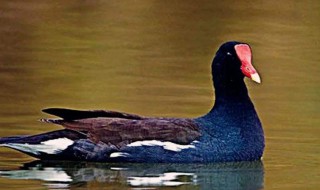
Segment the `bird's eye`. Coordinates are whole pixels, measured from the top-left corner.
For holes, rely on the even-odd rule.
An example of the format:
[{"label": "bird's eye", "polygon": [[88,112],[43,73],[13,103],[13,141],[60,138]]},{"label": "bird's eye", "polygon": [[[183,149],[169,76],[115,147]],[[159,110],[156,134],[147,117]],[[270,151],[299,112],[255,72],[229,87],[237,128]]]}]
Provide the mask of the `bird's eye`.
[{"label": "bird's eye", "polygon": [[233,55],[229,52],[227,52],[227,55],[229,56]]}]

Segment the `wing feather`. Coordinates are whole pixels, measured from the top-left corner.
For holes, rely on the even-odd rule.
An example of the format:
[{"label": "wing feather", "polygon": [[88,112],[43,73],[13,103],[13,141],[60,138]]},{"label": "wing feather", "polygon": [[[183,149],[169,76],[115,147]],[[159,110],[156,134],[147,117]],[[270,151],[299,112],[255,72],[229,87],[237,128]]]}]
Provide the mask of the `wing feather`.
[{"label": "wing feather", "polygon": [[120,147],[127,145],[129,143],[136,141],[151,140],[168,141],[179,144],[189,144],[201,136],[197,124],[192,119],[174,118],[159,118],[143,117],[136,115],[118,112],[100,110],[84,111],[56,108],[50,108],[43,111],[60,117],[64,119],[56,119],[52,120],[50,119],[42,120],[51,123],[59,124],[63,126],[67,129],[73,130],[85,133],[90,140],[97,143],[102,142]]},{"label": "wing feather", "polygon": [[63,108],[49,108],[41,110],[46,113],[60,117],[66,120],[72,120],[90,118],[104,117],[115,118],[136,119],[143,119],[143,117],[133,114],[131,114],[120,112],[104,110],[75,110]]}]

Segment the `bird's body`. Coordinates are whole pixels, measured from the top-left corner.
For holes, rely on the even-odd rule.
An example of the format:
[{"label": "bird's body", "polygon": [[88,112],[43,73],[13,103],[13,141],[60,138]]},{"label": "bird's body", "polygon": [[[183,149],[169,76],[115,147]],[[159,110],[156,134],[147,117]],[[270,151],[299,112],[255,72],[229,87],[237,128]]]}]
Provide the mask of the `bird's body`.
[{"label": "bird's body", "polygon": [[105,162],[175,162],[179,163],[196,162],[212,162],[245,161],[257,160],[261,158],[264,148],[264,137],[261,124],[253,105],[248,95],[247,89],[243,80],[244,76],[251,78],[257,82],[261,81],[251,63],[251,49],[247,44],[236,42],[227,42],[220,47],[212,63],[212,71],[216,97],[215,104],[211,111],[204,116],[192,119],[180,118],[167,118],[147,117],[119,112],[98,110],[84,111],[56,108],[45,109],[44,112],[58,116],[62,119],[45,119],[41,121],[62,125],[65,129],[37,135],[0,138],[0,145],[12,148],[41,159],[75,160]]}]

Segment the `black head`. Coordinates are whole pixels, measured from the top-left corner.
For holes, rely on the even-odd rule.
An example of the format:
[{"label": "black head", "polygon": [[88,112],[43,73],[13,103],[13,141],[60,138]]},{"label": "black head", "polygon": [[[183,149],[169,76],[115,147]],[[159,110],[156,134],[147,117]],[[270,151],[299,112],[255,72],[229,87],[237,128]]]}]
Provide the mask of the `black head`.
[{"label": "black head", "polygon": [[241,88],[245,88],[244,92],[246,89],[243,80],[245,76],[249,78],[258,83],[260,83],[260,78],[257,72],[252,65],[251,61],[252,59],[252,54],[251,49],[249,45],[241,42],[232,41],[222,44],[216,53],[215,57],[212,63],[212,73],[214,82],[215,90],[226,91],[226,93],[237,94],[237,91],[241,91]]},{"label": "black head", "polygon": [[257,72],[252,65],[251,61],[252,59],[252,54],[251,49],[249,45],[245,43],[235,41],[231,41],[225,43],[221,45],[217,52],[212,64],[212,73],[214,78],[224,78],[225,82],[230,82],[239,80],[243,80],[245,76],[253,80],[258,83],[260,83],[260,78]]}]

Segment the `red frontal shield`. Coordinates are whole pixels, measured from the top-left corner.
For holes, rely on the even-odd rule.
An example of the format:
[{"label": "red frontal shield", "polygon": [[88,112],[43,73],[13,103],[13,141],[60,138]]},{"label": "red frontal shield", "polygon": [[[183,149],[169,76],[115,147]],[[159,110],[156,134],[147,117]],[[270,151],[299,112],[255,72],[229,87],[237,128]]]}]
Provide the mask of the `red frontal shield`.
[{"label": "red frontal shield", "polygon": [[252,61],[252,55],[250,46],[246,44],[237,44],[239,45],[235,45],[235,50],[238,57],[241,63],[241,68],[240,68],[243,74],[247,77],[258,83],[261,83],[261,80],[259,75],[254,67],[253,68]]}]

